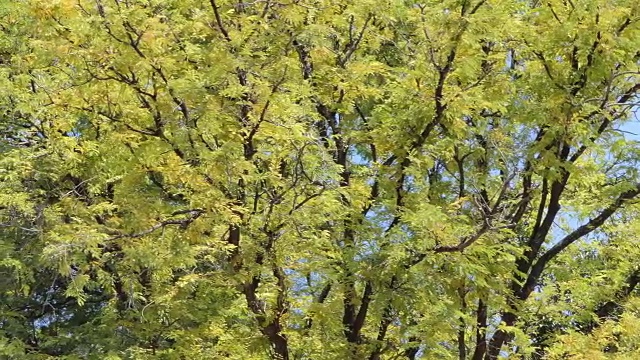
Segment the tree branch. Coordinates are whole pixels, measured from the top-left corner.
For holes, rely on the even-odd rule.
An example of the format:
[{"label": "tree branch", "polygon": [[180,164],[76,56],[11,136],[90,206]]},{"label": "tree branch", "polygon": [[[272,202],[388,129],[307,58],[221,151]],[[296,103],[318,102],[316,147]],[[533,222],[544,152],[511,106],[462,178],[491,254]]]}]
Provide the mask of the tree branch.
[{"label": "tree branch", "polygon": [[626,203],[640,194],[640,182],[632,189],[628,190],[620,195],[615,201],[601,212],[595,217],[579,227],[559,241],[540,257],[533,266],[525,284],[519,296],[523,300],[527,298],[533,289],[547,264],[561,252],[576,241],[596,230],[620,208]]}]

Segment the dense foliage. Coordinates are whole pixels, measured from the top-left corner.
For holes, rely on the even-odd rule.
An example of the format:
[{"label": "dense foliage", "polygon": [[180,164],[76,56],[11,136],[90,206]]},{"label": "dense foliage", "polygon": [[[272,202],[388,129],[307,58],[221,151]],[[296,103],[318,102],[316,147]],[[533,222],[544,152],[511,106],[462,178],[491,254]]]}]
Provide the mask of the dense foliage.
[{"label": "dense foliage", "polygon": [[0,357],[10,359],[488,359],[640,359],[640,204],[640,144],[628,132],[640,88],[640,3],[636,0],[250,0],[20,0],[0,2]]}]

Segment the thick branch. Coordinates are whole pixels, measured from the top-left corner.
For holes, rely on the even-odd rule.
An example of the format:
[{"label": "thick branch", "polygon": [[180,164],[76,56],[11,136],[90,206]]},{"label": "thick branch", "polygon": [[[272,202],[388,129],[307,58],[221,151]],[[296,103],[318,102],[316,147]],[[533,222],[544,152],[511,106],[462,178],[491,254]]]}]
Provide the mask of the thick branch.
[{"label": "thick branch", "polygon": [[487,315],[487,306],[482,300],[478,300],[478,307],[476,313],[476,344],[474,352],[472,356],[472,360],[482,360],[485,356],[487,344],[486,341]]},{"label": "thick branch", "polygon": [[231,38],[230,38],[229,34],[224,26],[220,15],[218,6],[216,5],[215,0],[210,0],[210,4],[213,10],[216,21],[217,26],[227,42],[231,42]]},{"label": "thick branch", "polygon": [[627,202],[640,194],[640,183],[633,188],[621,194],[615,201],[615,202],[602,211],[601,213],[566,236],[552,247],[537,260],[530,273],[520,295],[520,299],[526,299],[533,289],[546,265],[561,252],[570,245],[581,238],[596,230],[620,208]]}]

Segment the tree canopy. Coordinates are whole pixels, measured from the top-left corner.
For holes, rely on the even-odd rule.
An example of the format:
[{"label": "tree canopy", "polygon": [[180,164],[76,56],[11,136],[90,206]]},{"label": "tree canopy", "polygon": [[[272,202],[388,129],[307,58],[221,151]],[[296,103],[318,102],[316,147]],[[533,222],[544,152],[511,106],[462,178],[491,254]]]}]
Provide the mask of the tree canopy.
[{"label": "tree canopy", "polygon": [[250,0],[19,0],[0,3],[0,357],[11,359],[411,359],[640,359],[640,172],[640,142],[628,132],[640,91],[640,3],[636,0]]}]

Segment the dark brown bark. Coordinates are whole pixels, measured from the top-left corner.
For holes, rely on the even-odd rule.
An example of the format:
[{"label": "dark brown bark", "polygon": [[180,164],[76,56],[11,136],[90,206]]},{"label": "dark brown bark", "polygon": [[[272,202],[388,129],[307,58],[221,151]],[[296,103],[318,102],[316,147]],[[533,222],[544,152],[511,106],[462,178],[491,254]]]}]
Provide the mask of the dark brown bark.
[{"label": "dark brown bark", "polygon": [[476,344],[474,352],[472,356],[472,360],[482,360],[486,354],[487,346],[486,338],[487,316],[487,306],[482,300],[478,300],[478,307],[476,313]]}]

